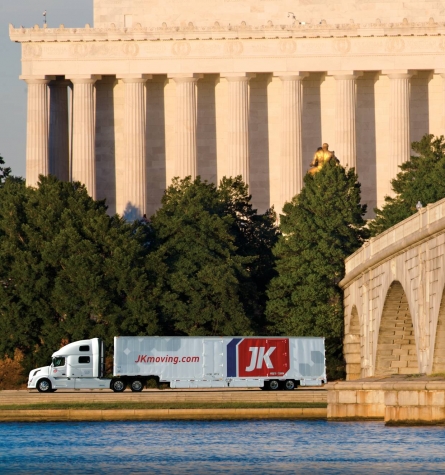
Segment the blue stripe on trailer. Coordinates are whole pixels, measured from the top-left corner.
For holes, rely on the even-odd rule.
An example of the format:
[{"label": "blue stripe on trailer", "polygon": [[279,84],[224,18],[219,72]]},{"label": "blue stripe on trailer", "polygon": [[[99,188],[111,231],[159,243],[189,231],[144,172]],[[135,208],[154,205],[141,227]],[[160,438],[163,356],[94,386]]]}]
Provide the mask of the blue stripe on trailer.
[{"label": "blue stripe on trailer", "polygon": [[236,348],[238,344],[242,339],[240,338],[234,338],[227,346],[227,377],[236,377],[237,375],[237,361]]}]

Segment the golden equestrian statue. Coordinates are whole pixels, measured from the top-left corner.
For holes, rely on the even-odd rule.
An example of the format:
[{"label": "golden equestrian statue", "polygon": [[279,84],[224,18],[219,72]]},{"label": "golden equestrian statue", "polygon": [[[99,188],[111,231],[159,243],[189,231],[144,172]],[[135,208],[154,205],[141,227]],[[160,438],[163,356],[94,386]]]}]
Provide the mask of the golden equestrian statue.
[{"label": "golden equestrian statue", "polygon": [[323,146],[318,148],[314,155],[313,159],[310,165],[308,172],[309,174],[313,175],[319,171],[320,171],[324,164],[332,158],[336,158],[335,156],[335,152],[329,150],[329,146],[327,143],[323,143]]}]

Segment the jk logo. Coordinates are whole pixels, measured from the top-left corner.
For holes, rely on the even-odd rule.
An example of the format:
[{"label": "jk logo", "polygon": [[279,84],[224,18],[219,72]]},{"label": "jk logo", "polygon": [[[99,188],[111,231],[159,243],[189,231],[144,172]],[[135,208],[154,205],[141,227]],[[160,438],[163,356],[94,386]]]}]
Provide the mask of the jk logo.
[{"label": "jk logo", "polygon": [[244,370],[247,372],[251,372],[257,369],[262,369],[264,363],[268,369],[272,369],[273,367],[270,357],[276,348],[277,347],[270,347],[265,353],[265,347],[250,347],[249,350],[251,353],[251,358],[250,365]]}]

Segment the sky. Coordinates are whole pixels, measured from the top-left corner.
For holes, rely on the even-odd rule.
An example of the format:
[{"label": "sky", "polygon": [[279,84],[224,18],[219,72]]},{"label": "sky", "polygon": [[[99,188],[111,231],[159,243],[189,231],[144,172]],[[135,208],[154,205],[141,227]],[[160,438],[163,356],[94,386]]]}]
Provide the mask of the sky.
[{"label": "sky", "polygon": [[43,11],[47,11],[48,28],[57,27],[62,23],[67,27],[82,27],[87,23],[93,25],[93,0],[0,0],[0,155],[5,159],[6,165],[11,167],[14,175],[25,177],[26,133],[26,116],[27,88],[26,83],[18,79],[21,72],[21,44],[11,42],[9,38],[9,22],[16,27],[31,27],[38,23],[41,27],[43,23]]}]

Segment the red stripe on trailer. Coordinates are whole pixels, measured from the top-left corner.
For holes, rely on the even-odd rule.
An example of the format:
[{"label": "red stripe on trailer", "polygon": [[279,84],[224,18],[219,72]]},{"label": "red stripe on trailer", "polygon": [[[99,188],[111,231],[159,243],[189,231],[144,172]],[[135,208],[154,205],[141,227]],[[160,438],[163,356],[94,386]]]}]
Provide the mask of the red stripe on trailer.
[{"label": "red stripe on trailer", "polygon": [[237,345],[238,357],[238,377],[282,377],[287,373],[290,367],[289,352],[289,339],[283,339],[245,338]]}]

